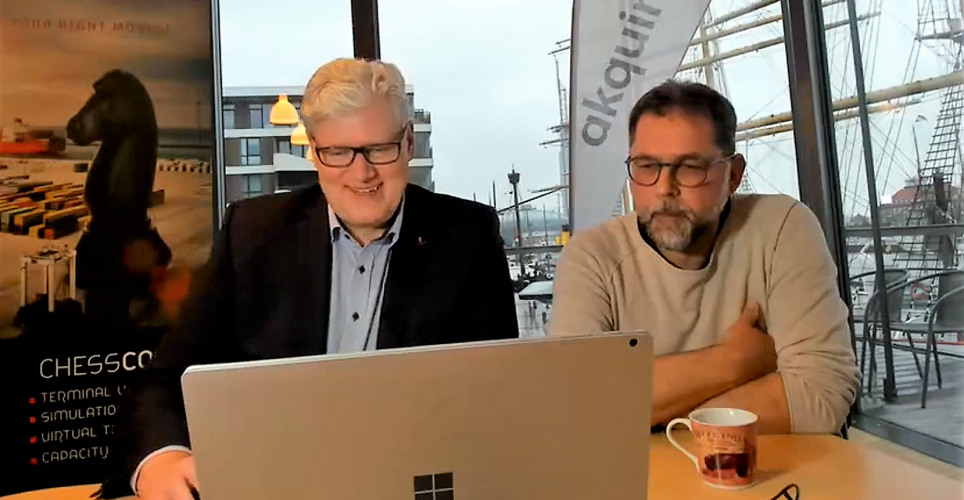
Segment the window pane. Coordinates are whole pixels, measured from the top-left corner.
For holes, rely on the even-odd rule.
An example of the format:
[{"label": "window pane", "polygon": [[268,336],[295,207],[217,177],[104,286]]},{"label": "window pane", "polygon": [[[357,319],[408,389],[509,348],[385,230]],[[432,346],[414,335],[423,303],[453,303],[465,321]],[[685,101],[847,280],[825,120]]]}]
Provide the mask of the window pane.
[{"label": "window pane", "polygon": [[[416,132],[416,158],[433,157],[431,169],[412,168],[412,177],[434,185],[435,190],[493,204],[500,209],[512,205],[512,188],[506,176],[513,167],[520,175],[519,198],[528,198],[537,190],[566,184],[568,108],[569,60],[568,42],[572,19],[572,1],[536,0],[506,4],[506,8],[473,10],[473,23],[466,23],[464,10],[452,9],[446,0],[379,0],[383,58],[398,64],[412,86],[416,123],[420,112],[431,112],[431,133]],[[681,78],[705,82],[730,98],[745,129],[741,131],[738,151],[748,157],[748,173],[741,190],[798,196],[793,136],[789,129],[764,128],[752,122],[773,114],[786,114],[777,125],[788,125],[790,106],[785,49],[781,43],[782,25],[778,20],[731,35],[723,32],[780,14],[779,1],[750,14],[721,23],[711,21],[739,8],[762,3],[754,0],[713,0],[706,24],[699,32],[708,43],[694,45],[687,53]],[[534,201],[522,211],[518,230],[511,210],[504,213],[502,227],[506,244],[532,246],[554,243],[561,232],[565,211],[564,192]],[[513,276],[550,274],[556,254],[542,254],[510,259]],[[541,304],[533,314],[521,303],[519,321],[526,335],[541,331]],[[752,45],[777,40],[769,46],[737,55],[726,55]],[[498,26],[500,36],[492,37],[492,26]],[[457,40],[461,43],[438,43],[442,40]]]},{"label": "window pane", "polygon": [[424,132],[416,132],[415,155],[416,158],[431,158],[430,133]]},{"label": "window pane", "polygon": [[276,151],[280,153],[291,154],[291,145],[289,139],[277,139],[276,144]]},{"label": "window pane", "polygon": [[240,140],[241,160],[241,165],[261,165],[260,148],[260,143],[258,138],[245,138]]},{"label": "window pane", "polygon": [[[284,87],[291,103],[300,111],[303,88],[319,65],[339,57],[351,57],[353,47],[351,0],[281,0],[277,2],[260,2],[248,0],[218,0],[219,10],[221,81],[224,88],[224,104],[237,103],[242,111],[234,117],[235,125],[245,124],[245,128],[270,128],[270,108],[276,102],[280,88]],[[260,148],[250,151],[245,144],[245,155],[227,166],[272,164],[272,152],[281,148],[264,143],[264,152]],[[224,179],[226,202],[241,198],[240,180],[229,178],[244,175],[233,169],[226,169],[228,179]],[[264,191],[274,191],[281,172],[262,176]],[[254,118],[248,105],[266,104],[256,108]]]},{"label": "window pane", "polygon": [[275,126],[270,123],[270,113],[272,105],[262,105],[262,120],[263,126],[267,127],[271,127]]},{"label": "window pane", "polygon": [[250,122],[250,128],[264,128],[264,123],[262,120],[262,114],[261,105],[254,104],[249,106]]},{"label": "window pane", "polygon": [[282,171],[277,174],[278,189],[294,189],[318,183],[317,173],[313,171]]},{"label": "window pane", "polygon": [[223,112],[223,129],[235,129],[234,118],[235,109],[233,105],[229,105],[224,107]]},{"label": "window pane", "polygon": [[[791,126],[789,80],[785,47],[782,42],[783,32],[781,4],[777,2],[732,19],[726,19],[731,12],[761,2],[724,0],[712,0],[703,23],[696,31],[693,42],[675,78],[704,83],[726,96],[734,107],[738,118],[737,152],[743,154],[748,162],[740,191],[746,193],[780,193],[799,198],[794,138]],[[757,44],[766,46],[762,49],[750,51],[744,49]],[[762,20],[770,21],[755,27]]]},{"label": "window pane", "polygon": [[[507,176],[514,164],[521,177],[519,198],[529,198],[532,190],[560,185],[560,145],[541,145],[559,136],[546,130],[561,123],[556,64],[549,52],[555,50],[558,42],[571,37],[572,0],[529,0],[518,2],[499,2],[499,8],[471,8],[471,22],[467,22],[467,10],[454,7],[450,0],[379,0],[382,57],[399,66],[412,90],[408,96],[416,129],[416,157],[410,169],[412,182],[440,192],[505,208],[511,204],[512,195]],[[553,194],[534,202],[522,216],[522,242],[533,245],[555,240],[563,222],[561,194]],[[542,335],[544,304],[530,315],[527,304],[519,303],[520,321],[524,336]],[[526,258],[527,274],[548,277],[552,257],[547,254]],[[518,240],[514,218],[503,218],[502,235],[508,245]],[[568,52],[557,55],[560,66],[559,79],[568,86]],[[513,277],[519,277],[522,270],[516,257],[509,261]]]},{"label": "window pane", "polygon": [[[219,0],[219,16],[222,75],[224,87],[281,86],[304,86],[317,67],[324,62],[353,53],[351,0],[283,0],[272,2],[261,2],[246,0]],[[310,47],[310,56],[305,56],[306,47]]]},{"label": "window pane", "polygon": [[262,179],[262,174],[253,174],[251,175],[242,175],[241,196],[243,198],[251,198],[259,196],[263,194]]},{"label": "window pane", "polygon": [[[833,100],[841,104],[834,124],[849,258],[858,360],[863,356],[861,412],[964,448],[964,429],[960,424],[964,402],[964,377],[947,375],[964,370],[960,346],[964,336],[960,330],[934,334],[937,355],[931,354],[926,386],[923,379],[924,355],[909,350],[925,345],[928,320],[933,318],[938,331],[951,319],[951,311],[964,311],[964,294],[947,295],[952,288],[964,285],[964,239],[959,235],[964,221],[964,197],[962,193],[961,124],[964,99],[961,44],[961,3],[956,1],[857,2],[857,22],[868,107],[856,107],[857,83],[847,4],[825,7],[826,42]],[[863,319],[870,298],[876,292],[878,275],[886,285],[901,281],[907,285],[890,293],[889,298],[874,309],[875,334]],[[874,215],[880,227],[888,230],[881,234],[872,230]],[[868,123],[869,137],[863,135],[861,121]],[[938,390],[938,373],[942,373],[942,388]],[[869,163],[864,154],[867,149],[871,151]],[[876,265],[878,253],[884,268]],[[891,356],[883,346],[889,341]]]}]

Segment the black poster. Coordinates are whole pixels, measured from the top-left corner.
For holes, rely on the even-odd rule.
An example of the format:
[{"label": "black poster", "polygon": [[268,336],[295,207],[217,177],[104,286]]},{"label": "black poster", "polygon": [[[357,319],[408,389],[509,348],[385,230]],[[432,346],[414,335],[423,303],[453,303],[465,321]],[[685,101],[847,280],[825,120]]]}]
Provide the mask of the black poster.
[{"label": "black poster", "polygon": [[169,306],[186,292],[184,276],[204,262],[210,252],[214,198],[213,70],[211,0],[0,0],[0,496],[51,487],[98,483],[106,477],[114,415],[130,375],[147,364],[160,337],[173,322],[177,311]]},{"label": "black poster", "polygon": [[0,471],[0,496],[27,491],[97,482],[104,478],[116,412],[129,375],[150,361],[154,347],[164,330],[160,328],[112,334],[73,330],[51,338],[25,337],[0,343],[0,364],[7,386],[1,389],[4,410],[0,414]]}]

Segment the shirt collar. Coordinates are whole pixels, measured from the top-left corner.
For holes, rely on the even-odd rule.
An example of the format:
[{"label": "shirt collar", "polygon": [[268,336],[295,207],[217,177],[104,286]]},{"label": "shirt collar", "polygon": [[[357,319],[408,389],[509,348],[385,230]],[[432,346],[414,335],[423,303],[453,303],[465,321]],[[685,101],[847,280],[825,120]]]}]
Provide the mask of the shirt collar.
[{"label": "shirt collar", "polygon": [[[400,204],[393,221],[387,232],[381,237],[370,243],[382,242],[389,245],[393,245],[398,238],[402,225],[405,203],[404,195]],[[351,239],[350,235],[345,229],[329,203],[328,208],[328,216],[331,241],[335,243],[341,236]]]}]

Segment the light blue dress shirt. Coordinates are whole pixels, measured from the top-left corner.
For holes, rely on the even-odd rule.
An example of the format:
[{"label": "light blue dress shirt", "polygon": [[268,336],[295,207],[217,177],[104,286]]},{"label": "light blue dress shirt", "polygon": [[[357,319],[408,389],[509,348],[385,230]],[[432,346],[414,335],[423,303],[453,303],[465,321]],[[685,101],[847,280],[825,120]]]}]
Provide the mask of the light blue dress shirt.
[{"label": "light blue dress shirt", "polygon": [[[391,248],[397,240],[402,221],[405,203],[403,198],[399,211],[392,225],[384,236],[362,247],[345,230],[329,205],[328,212],[332,250],[331,296],[330,304],[327,353],[344,353],[375,349],[376,345],[384,286],[388,271]],[[191,453],[189,448],[177,445],[163,447],[151,453],[140,462],[131,478],[131,487],[136,493],[136,482],[144,464],[157,455],[169,451],[180,451]]]},{"label": "light blue dress shirt", "polygon": [[346,231],[329,205],[328,212],[332,245],[331,291],[327,345],[327,353],[347,353],[373,350],[376,348],[384,290],[392,247],[398,239],[403,217],[405,203],[403,199],[397,215],[392,225],[382,237],[369,243],[363,247]]}]

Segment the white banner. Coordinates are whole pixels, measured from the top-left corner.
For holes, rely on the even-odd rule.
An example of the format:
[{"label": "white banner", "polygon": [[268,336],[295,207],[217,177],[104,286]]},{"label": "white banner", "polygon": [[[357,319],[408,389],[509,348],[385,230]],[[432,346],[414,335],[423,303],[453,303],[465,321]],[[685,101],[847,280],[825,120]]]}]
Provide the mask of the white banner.
[{"label": "white banner", "polygon": [[574,232],[591,227],[610,217],[628,178],[624,161],[628,153],[628,117],[637,100],[648,90],[674,76],[711,0],[574,0],[574,12],[571,57],[571,125],[570,174],[570,228]]}]

